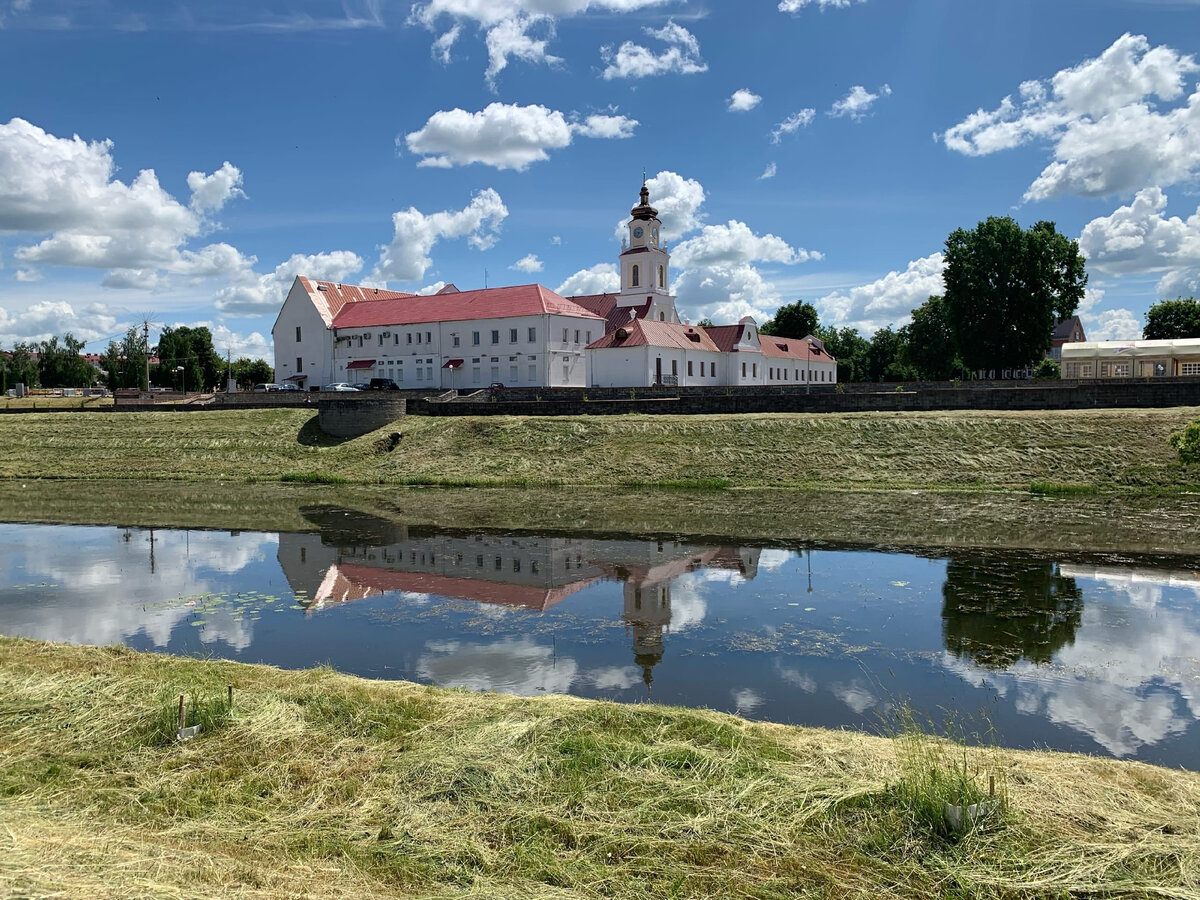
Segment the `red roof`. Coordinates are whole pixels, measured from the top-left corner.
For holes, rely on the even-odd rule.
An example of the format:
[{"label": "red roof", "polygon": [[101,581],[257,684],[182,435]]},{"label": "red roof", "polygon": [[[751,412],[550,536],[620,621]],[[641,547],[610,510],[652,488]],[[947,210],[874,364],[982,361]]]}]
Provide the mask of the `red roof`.
[{"label": "red roof", "polygon": [[650,299],[636,305],[622,307],[617,305],[617,295],[610,293],[576,296],[568,299],[606,320],[606,333],[613,331],[615,328],[626,325],[634,318],[645,318],[651,305]]},{"label": "red roof", "polygon": [[550,314],[599,319],[598,315],[538,284],[531,284],[426,296],[405,295],[397,299],[371,300],[346,304],[334,318],[333,326],[339,328],[366,327],[484,319]]},{"label": "red roof", "polygon": [[409,293],[391,291],[384,289],[340,284],[313,280],[303,276],[297,276],[302,287],[312,298],[323,318],[329,323],[346,305],[369,300],[394,299],[415,296]]},{"label": "red roof", "polygon": [[742,339],[746,327],[743,323],[733,325],[705,326],[705,330],[721,352],[732,352]]},{"label": "red roof", "polygon": [[346,367],[348,369],[366,369],[371,368],[375,365],[376,359],[364,359],[362,360],[355,360],[349,363]]},{"label": "red roof", "polygon": [[688,350],[699,350],[719,352],[719,348],[701,327],[641,319],[636,319],[587,346],[592,350],[644,346],[665,347]]},{"label": "red roof", "polygon": [[760,334],[759,339],[764,356],[802,360],[811,360],[817,362],[835,362],[834,358],[823,348],[823,344],[814,338],[810,355],[808,339],[800,339],[780,338]]}]

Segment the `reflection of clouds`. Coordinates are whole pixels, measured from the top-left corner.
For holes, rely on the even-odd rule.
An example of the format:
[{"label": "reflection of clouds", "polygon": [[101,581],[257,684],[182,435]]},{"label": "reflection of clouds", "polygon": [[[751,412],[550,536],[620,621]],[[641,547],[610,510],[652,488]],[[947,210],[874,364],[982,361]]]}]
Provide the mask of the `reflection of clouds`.
[{"label": "reflection of clouds", "polygon": [[[174,629],[194,614],[195,609],[181,605],[164,609],[164,599],[218,591],[204,573],[235,574],[274,549],[277,539],[274,535],[213,532],[154,531],[154,572],[150,570],[149,531],[133,530],[126,542],[123,529],[71,526],[0,525],[0,542],[8,559],[20,559],[29,579],[54,583],[52,595],[42,602],[8,610],[0,607],[0,631],[57,642],[99,644],[123,643],[139,633],[160,649],[168,644]],[[253,626],[228,609],[218,608],[204,610],[205,626],[196,633],[203,642],[223,641],[239,651],[251,643]],[[69,537],[54,536],[69,527]]]},{"label": "reflection of clouds", "polygon": [[777,572],[781,570],[786,563],[796,557],[796,554],[791,551],[772,549],[765,549],[760,551],[758,562],[758,569],[773,572]]},{"label": "reflection of clouds", "polygon": [[1200,602],[1200,576],[1190,571],[1131,569],[1121,569],[1110,567],[1087,567],[1065,564],[1060,567],[1060,573],[1065,576],[1101,582],[1114,591],[1125,594],[1133,606],[1143,610],[1155,608],[1162,601],[1165,588],[1190,590],[1195,601]]},{"label": "reflection of clouds", "polygon": [[707,613],[706,587],[709,580],[703,577],[703,572],[692,572],[680,576],[672,582],[670,587],[671,607],[670,628],[672,632],[682,632],[690,627],[698,625],[703,621]]},{"label": "reflection of clouds", "polygon": [[642,682],[642,673],[638,668],[631,666],[624,667],[608,667],[597,669],[587,673],[586,678],[599,690],[626,690]]},{"label": "reflection of clouds", "polygon": [[751,714],[761,706],[765,702],[763,697],[753,690],[748,688],[743,688],[731,692],[735,707],[736,714],[747,715]]},{"label": "reflection of clouds", "polygon": [[856,678],[849,683],[836,683],[831,686],[832,694],[857,714],[861,715],[867,710],[880,705],[880,700],[866,683],[861,679]]},{"label": "reflection of clouds", "polygon": [[1195,655],[1200,643],[1200,632],[1193,626],[1200,609],[1186,616],[1161,606],[1164,584],[1126,582],[1118,584],[1130,603],[1114,603],[1109,597],[1088,600],[1074,643],[1056,653],[1052,669],[1022,661],[1001,672],[983,670],[948,653],[943,655],[943,667],[972,684],[986,678],[1002,695],[1011,697],[1017,709],[1069,727],[1087,735],[1115,756],[1133,756],[1141,747],[1156,744],[1172,734],[1183,733],[1200,714],[1200,660]]},{"label": "reflection of clouds", "polygon": [[798,688],[805,693],[812,694],[816,692],[818,686],[816,680],[810,676],[790,667],[783,666],[776,660],[773,666],[781,680],[788,684]]},{"label": "reflection of clouds", "polygon": [[556,659],[553,647],[534,643],[528,637],[517,640],[507,639],[488,644],[453,641],[431,641],[426,644],[426,652],[418,659],[417,672],[420,677],[442,687],[462,687],[477,691],[496,691],[520,695],[532,695],[539,692],[566,693],[575,681],[578,673],[577,663],[572,658]]}]

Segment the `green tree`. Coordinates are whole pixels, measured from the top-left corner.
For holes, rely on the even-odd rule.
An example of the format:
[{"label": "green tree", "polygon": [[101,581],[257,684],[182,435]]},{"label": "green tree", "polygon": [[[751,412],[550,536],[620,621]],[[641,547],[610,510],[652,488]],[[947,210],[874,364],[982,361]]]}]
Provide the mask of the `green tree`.
[{"label": "green tree", "polygon": [[780,306],[772,319],[764,323],[758,330],[763,334],[784,338],[801,339],[816,333],[819,323],[818,312],[811,303],[798,301],[794,303]]},{"label": "green tree", "polygon": [[162,330],[157,348],[158,363],[152,376],[157,385],[197,391],[213,388],[220,383],[225,367],[213,348],[211,332],[205,327],[182,327],[167,327]]},{"label": "green tree", "polygon": [[920,379],[932,381],[948,380],[963,368],[956,353],[951,327],[943,298],[932,295],[922,306],[912,311],[912,321],[901,330],[906,335],[906,352],[907,360]]},{"label": "green tree", "polygon": [[907,361],[907,334],[904,329],[897,331],[890,326],[877,330],[870,343],[867,358],[868,370],[866,379],[873,382],[884,381],[902,381],[915,380],[916,375],[914,370]]},{"label": "green tree", "polygon": [[1184,298],[1180,297],[1174,300],[1162,301],[1150,306],[1146,314],[1146,324],[1143,335],[1146,340],[1165,339],[1179,339],[1200,337],[1200,302],[1192,297]]},{"label": "green tree", "polygon": [[247,389],[258,383],[271,383],[274,378],[273,368],[265,360],[242,357],[232,362],[233,375],[240,389]]},{"label": "green tree", "polygon": [[95,368],[81,356],[86,345],[68,332],[63,337],[61,345],[57,336],[53,336],[39,345],[38,352],[38,368],[41,387],[51,388],[74,387],[89,387],[96,381],[97,375]]},{"label": "green tree", "polygon": [[991,217],[971,230],[958,229],[946,239],[944,303],[959,355],[968,367],[975,370],[1023,367],[1041,358],[1049,348],[1055,319],[1073,315],[1086,289],[1085,259],[1079,255],[1078,244],[1057,232],[1054,223],[1042,221],[1024,231],[1012,217]]},{"label": "green tree", "polygon": [[110,342],[102,358],[102,366],[106,373],[106,383],[110,390],[125,389],[146,389],[145,376],[145,365],[148,353],[148,348],[142,332],[135,327],[130,327],[121,342]]},{"label": "green tree", "polygon": [[18,342],[13,348],[12,352],[5,355],[3,363],[4,367],[4,389],[6,390],[20,383],[30,387],[38,385],[38,366],[34,356],[36,349],[34,345],[22,342]]},{"label": "green tree", "polygon": [[827,350],[837,361],[839,382],[860,382],[868,380],[870,343],[851,327],[836,328],[819,326],[814,332],[814,336],[821,340]]}]

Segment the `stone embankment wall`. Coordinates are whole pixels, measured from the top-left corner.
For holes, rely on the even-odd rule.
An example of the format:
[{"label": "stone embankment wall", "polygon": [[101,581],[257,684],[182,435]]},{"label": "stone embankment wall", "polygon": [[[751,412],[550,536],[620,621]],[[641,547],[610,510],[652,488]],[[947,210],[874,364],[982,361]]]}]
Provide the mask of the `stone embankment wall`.
[{"label": "stone embankment wall", "polygon": [[332,436],[342,438],[354,438],[383,427],[405,416],[407,401],[392,392],[384,394],[377,393],[368,400],[348,399],[346,395],[328,394],[318,402],[318,423],[321,430]]},{"label": "stone embankment wall", "polygon": [[409,415],[595,415],[628,413],[693,414],[786,412],[927,411],[952,410],[1036,410],[1200,406],[1200,378],[1155,379],[1115,381],[978,382],[969,384],[902,385],[903,390],[882,390],[883,385],[847,385],[842,393],[832,386],[815,387],[808,393],[801,387],[766,387],[614,390],[604,389],[506,390],[501,397],[491,401],[477,394],[450,402],[413,401],[408,407]]}]

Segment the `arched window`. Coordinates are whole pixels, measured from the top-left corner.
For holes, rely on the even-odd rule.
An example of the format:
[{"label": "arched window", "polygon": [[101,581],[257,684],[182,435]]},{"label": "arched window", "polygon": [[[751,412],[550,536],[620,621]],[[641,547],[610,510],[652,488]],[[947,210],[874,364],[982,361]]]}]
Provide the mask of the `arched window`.
[{"label": "arched window", "polygon": [[635,264],[632,268],[631,279],[631,285],[635,287],[639,285],[640,281],[639,272],[639,266]]},{"label": "arched window", "polygon": [[662,265],[658,265],[658,287],[661,289],[665,289],[665,267]]}]

